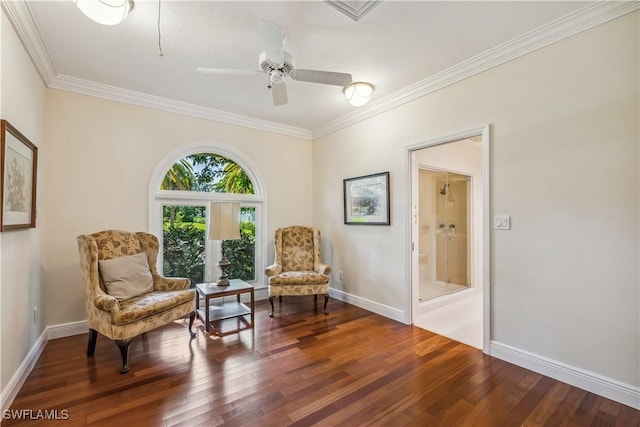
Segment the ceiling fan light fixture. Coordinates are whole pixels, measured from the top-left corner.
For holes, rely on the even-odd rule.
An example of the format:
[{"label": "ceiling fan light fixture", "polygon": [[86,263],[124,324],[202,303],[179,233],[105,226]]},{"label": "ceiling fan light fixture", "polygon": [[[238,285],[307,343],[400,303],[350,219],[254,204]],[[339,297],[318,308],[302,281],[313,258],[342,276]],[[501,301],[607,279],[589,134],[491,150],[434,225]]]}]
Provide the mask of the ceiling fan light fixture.
[{"label": "ceiling fan light fixture", "polygon": [[79,9],[88,17],[92,20],[103,25],[116,25],[121,23],[126,17],[133,7],[133,0],[74,0],[74,2]]},{"label": "ceiling fan light fixture", "polygon": [[365,82],[353,82],[343,88],[343,92],[347,101],[354,106],[358,107],[367,104],[370,100],[372,96],[374,91],[374,87],[372,84]]}]

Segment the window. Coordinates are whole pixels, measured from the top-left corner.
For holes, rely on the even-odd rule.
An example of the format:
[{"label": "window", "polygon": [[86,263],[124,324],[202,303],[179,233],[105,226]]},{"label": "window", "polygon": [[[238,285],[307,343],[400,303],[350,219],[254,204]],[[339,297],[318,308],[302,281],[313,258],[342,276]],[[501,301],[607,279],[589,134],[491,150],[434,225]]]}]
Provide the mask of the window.
[{"label": "window", "polygon": [[[157,167],[151,182],[152,199],[150,211],[150,229],[162,240],[158,267],[167,277],[189,277],[193,283],[217,281],[218,270],[217,265],[223,245],[226,257],[231,263],[228,271],[230,278],[239,278],[248,282],[257,282],[262,276],[257,273],[262,265],[262,208],[261,185],[250,162],[237,153],[212,147],[193,151],[169,155],[162,164]],[[228,201],[240,203],[240,217],[241,239],[221,242],[206,240],[208,210],[210,201]]]}]

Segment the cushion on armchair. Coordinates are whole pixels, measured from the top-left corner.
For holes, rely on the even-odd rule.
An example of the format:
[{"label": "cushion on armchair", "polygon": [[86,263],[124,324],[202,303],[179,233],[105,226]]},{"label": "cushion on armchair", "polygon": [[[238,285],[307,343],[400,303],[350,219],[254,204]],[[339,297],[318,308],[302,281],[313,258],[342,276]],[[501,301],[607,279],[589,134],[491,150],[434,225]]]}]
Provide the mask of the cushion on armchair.
[{"label": "cushion on armchair", "polygon": [[146,254],[142,252],[137,254],[118,257],[106,260],[99,260],[99,269],[101,274],[108,294],[114,297],[119,301],[123,301],[152,291],[154,290],[153,278],[150,271]]},{"label": "cushion on armchair", "polygon": [[121,310],[111,315],[114,325],[125,325],[137,321],[143,320],[151,316],[171,311],[174,308],[186,303],[194,301],[195,295],[195,290],[190,289],[179,291],[170,291],[152,292],[135,297],[125,301],[121,302]]},{"label": "cushion on armchair", "polygon": [[282,285],[308,285],[327,284],[329,280],[328,276],[326,274],[322,274],[312,271],[286,271],[288,272],[283,272],[274,276],[269,278],[269,285],[273,286]]}]

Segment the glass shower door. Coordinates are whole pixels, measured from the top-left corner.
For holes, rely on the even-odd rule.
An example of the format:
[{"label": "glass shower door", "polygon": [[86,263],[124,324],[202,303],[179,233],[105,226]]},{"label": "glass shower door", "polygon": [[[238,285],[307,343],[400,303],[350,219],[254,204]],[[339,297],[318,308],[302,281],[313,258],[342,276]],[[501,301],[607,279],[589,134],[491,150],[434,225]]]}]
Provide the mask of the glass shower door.
[{"label": "glass shower door", "polygon": [[[424,269],[425,274],[420,276],[420,300],[428,300],[470,287],[469,248],[469,198],[470,178],[464,175],[438,171],[424,171],[426,175],[421,182],[429,186],[419,193],[424,196],[427,201],[421,204],[421,230],[426,230],[427,234],[420,249],[422,258],[432,265]],[[434,233],[427,233],[431,229]]]}]

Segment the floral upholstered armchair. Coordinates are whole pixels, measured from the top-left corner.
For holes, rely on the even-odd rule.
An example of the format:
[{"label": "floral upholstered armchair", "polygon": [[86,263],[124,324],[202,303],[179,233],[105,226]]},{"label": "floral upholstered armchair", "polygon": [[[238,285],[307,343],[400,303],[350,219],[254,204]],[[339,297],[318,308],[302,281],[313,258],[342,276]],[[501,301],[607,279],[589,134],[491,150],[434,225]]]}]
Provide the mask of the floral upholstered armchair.
[{"label": "floral upholstered armchair", "polygon": [[292,227],[276,229],[274,242],[275,248],[275,263],[264,270],[268,278],[269,299],[271,306],[270,318],[274,316],[274,307],[273,300],[277,295],[282,305],[282,296],[314,295],[314,301],[317,301],[317,295],[324,295],[324,313],[328,315],[327,306],[329,295],[329,275],[331,271],[330,266],[322,264],[320,256],[321,235],[319,229],[301,226],[292,226]]},{"label": "floral upholstered armchair", "polygon": [[195,316],[195,291],[189,288],[191,280],[184,278],[165,278],[159,275],[156,266],[159,243],[154,235],[142,232],[133,233],[116,230],[108,230],[88,235],[77,236],[82,276],[85,288],[87,319],[89,329],[88,356],[94,355],[98,332],[115,341],[122,355],[122,366],[120,373],[129,372],[128,360],[129,346],[134,337],[189,315],[189,330],[191,338],[195,337],[192,327]]}]

